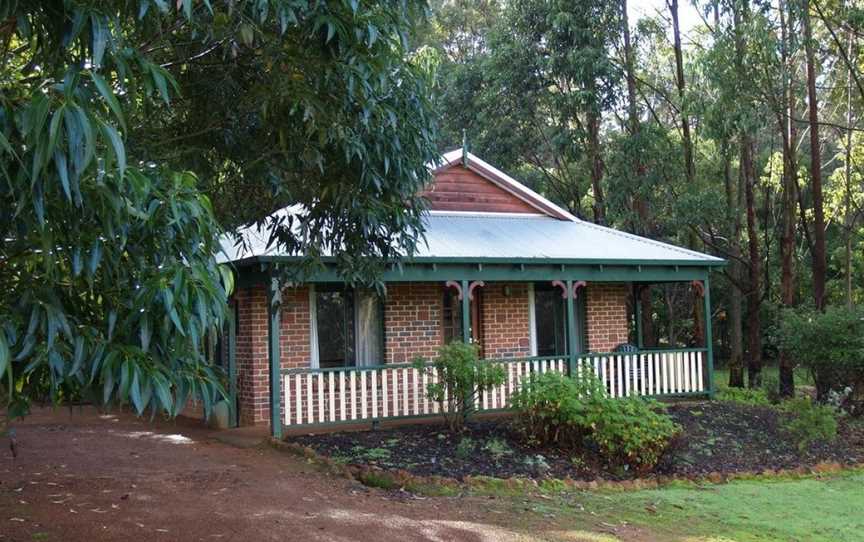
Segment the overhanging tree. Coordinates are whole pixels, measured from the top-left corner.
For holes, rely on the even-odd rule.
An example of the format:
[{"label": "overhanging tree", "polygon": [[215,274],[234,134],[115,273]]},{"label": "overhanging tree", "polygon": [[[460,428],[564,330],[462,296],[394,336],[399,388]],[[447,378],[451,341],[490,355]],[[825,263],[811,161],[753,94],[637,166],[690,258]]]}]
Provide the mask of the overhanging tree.
[{"label": "overhanging tree", "polygon": [[[225,317],[231,275],[214,260],[221,232],[208,193],[217,198],[230,197],[235,207],[245,207],[245,213],[221,213],[231,225],[254,222],[273,228],[272,242],[290,252],[307,255],[307,263],[320,264],[320,255],[330,249],[337,257],[347,280],[373,280],[381,262],[411,251],[419,237],[421,202],[413,196],[426,180],[426,165],[434,156],[434,126],[428,114],[428,73],[418,63],[405,61],[411,23],[423,4],[388,2],[367,6],[353,1],[311,4],[280,1],[0,1],[0,395],[10,402],[11,415],[25,412],[32,397],[60,401],[86,394],[103,402],[130,402],[138,412],[178,413],[192,394],[201,398],[206,411],[223,394],[219,373],[204,358],[201,339],[218,328]],[[248,79],[222,98],[201,79],[215,73]],[[281,204],[298,203],[303,212],[281,220],[260,219]],[[251,205],[235,205],[253,190],[267,195]],[[251,135],[247,145],[232,145],[225,137]],[[219,122],[249,123],[239,133]],[[177,151],[191,145],[197,155]],[[218,120],[213,130],[205,117]]]}]

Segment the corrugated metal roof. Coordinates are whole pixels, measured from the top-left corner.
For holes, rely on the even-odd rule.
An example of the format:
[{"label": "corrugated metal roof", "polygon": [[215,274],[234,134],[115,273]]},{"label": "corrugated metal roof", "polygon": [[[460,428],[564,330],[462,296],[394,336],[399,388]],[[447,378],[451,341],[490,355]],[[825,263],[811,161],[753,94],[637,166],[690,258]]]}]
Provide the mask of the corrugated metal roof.
[{"label": "corrugated metal roof", "polygon": [[723,262],[718,258],[582,221],[565,221],[543,216],[470,215],[464,214],[434,213],[427,218],[427,246],[420,250],[418,257],[479,259],[484,258],[607,261],[633,262],[658,260],[667,261],[718,263]]},{"label": "corrugated metal roof", "polygon": [[[460,213],[432,212],[425,219],[427,244],[419,246],[415,258],[456,261],[513,260],[514,262],[536,260],[633,264],[657,263],[711,265],[723,264],[722,259],[579,220],[567,221],[546,216],[482,213]],[[237,250],[231,241],[224,242],[228,260],[235,261],[257,256],[283,257],[275,247],[266,248],[267,233],[248,230],[244,232],[250,251]]]}]

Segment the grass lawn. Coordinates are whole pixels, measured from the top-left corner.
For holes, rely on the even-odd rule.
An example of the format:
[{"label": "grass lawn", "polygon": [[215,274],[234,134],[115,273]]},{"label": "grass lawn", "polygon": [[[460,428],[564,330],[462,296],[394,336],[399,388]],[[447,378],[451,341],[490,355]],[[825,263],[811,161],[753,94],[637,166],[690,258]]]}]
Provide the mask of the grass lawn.
[{"label": "grass lawn", "polygon": [[[795,386],[813,386],[812,377],[807,369],[798,367],[794,373]],[[728,387],[729,377],[729,371],[726,367],[721,369],[715,369],[714,374],[714,381],[717,389],[722,389]],[[763,378],[772,382],[779,382],[779,368],[775,365],[770,365],[763,368]],[[745,384],[747,380],[746,367],[745,369]]]},{"label": "grass lawn", "polygon": [[[737,481],[726,484],[700,486],[684,484],[657,489],[623,492],[598,491],[594,492],[563,493],[543,501],[532,501],[531,510],[554,518],[561,528],[562,539],[618,540],[614,534],[625,527],[640,534],[623,538],[696,542],[747,541],[839,541],[864,540],[864,471],[857,470],[811,478]],[[594,525],[597,538],[585,537],[587,525]]]}]

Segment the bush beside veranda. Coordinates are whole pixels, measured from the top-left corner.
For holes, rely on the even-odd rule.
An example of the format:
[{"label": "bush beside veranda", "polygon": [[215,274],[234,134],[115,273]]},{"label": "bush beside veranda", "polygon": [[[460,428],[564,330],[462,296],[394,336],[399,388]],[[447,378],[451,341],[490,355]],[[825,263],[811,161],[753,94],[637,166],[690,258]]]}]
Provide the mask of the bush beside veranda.
[{"label": "bush beside veranda", "polygon": [[662,411],[662,405],[655,401],[636,397],[628,398],[609,398],[601,381],[587,371],[573,377],[552,373],[532,375],[514,396],[513,405],[516,410],[518,427],[527,438],[544,445],[555,445],[576,450],[595,448],[607,463],[614,466],[625,466],[639,473],[647,472],[656,466],[673,437],[680,432],[680,427]]},{"label": "bush beside veranda", "polygon": [[845,307],[829,307],[823,312],[807,309],[788,310],[784,313],[781,325],[781,344],[792,356],[794,360],[807,368],[812,374],[819,401],[826,402],[833,396],[841,397],[840,407],[850,413],[859,415],[864,413],[864,313],[859,309],[849,309]]},{"label": "bush beside veranda", "polygon": [[439,349],[437,358],[428,363],[421,359],[415,360],[414,365],[418,370],[434,373],[438,381],[427,385],[426,396],[439,403],[441,414],[445,419],[451,431],[460,431],[473,412],[476,398],[502,384],[505,379],[505,372],[502,366],[497,363],[480,360],[478,346],[457,341],[444,345]]}]

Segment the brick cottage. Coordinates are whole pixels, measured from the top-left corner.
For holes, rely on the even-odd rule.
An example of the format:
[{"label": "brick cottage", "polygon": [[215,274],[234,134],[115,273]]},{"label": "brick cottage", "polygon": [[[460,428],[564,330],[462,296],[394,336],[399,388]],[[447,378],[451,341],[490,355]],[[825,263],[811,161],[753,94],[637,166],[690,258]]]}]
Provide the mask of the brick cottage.
[{"label": "brick cottage", "polygon": [[[424,389],[437,375],[411,364],[416,358],[433,359],[441,345],[454,340],[477,343],[482,357],[505,365],[507,382],[476,401],[478,410],[506,410],[510,396],[525,376],[534,372],[592,370],[605,383],[610,394],[660,396],[711,393],[711,345],[709,271],[724,261],[710,256],[585,222],[468,152],[459,149],[444,156],[424,194],[431,208],[424,220],[426,242],[414,256],[384,272],[385,293],[347,286],[329,266],[302,283],[280,284],[278,268],[292,265],[298,259],[266,244],[267,233],[251,229],[241,232],[247,243],[243,251],[227,240],[224,248],[238,275],[231,330],[223,339],[237,424],[270,424],[274,436],[289,428],[435,415],[441,407],[427,399]],[[706,344],[695,348],[668,350],[642,348],[637,316],[631,338],[630,298],[639,287],[664,282],[688,282],[704,298]]]}]

